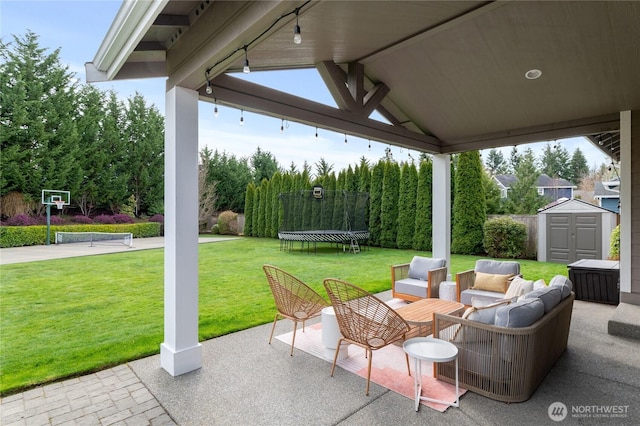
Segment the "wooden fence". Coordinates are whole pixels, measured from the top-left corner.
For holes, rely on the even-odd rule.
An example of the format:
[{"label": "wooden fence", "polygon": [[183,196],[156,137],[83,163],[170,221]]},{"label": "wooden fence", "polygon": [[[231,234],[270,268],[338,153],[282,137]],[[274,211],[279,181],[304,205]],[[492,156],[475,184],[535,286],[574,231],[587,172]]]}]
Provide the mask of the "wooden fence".
[{"label": "wooden fence", "polygon": [[524,224],[527,229],[527,236],[528,238],[526,246],[526,257],[529,259],[537,259],[537,245],[538,223],[537,215],[488,215],[487,219],[493,219],[503,217],[509,217],[515,221]]}]

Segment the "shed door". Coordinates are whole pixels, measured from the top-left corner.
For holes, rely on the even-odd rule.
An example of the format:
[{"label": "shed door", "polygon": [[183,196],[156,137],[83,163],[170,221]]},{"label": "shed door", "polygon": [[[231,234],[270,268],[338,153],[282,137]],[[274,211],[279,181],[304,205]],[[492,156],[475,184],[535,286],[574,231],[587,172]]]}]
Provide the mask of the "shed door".
[{"label": "shed door", "polygon": [[601,226],[601,219],[602,215],[598,213],[558,213],[547,215],[547,239],[548,243],[547,252],[547,258],[549,262],[570,263],[582,259],[602,259]]}]

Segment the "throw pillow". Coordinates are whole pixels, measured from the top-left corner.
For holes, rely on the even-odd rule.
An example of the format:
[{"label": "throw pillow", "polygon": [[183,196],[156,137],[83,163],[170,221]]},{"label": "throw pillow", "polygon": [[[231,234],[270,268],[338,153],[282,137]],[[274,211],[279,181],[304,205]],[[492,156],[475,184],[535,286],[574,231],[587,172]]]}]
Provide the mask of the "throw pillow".
[{"label": "throw pillow", "polygon": [[536,289],[544,288],[547,286],[545,280],[543,279],[538,279],[540,280],[536,280],[533,284],[533,290],[538,290]]},{"label": "throw pillow", "polygon": [[509,280],[515,275],[490,274],[486,273],[476,272],[475,275],[475,282],[472,288],[476,290],[481,290],[497,292],[502,293],[506,292],[509,284]]},{"label": "throw pillow", "polygon": [[531,299],[527,299],[505,306],[499,307],[496,312],[495,321],[494,325],[504,327],[516,328],[527,327],[531,325],[541,318],[544,314],[544,303],[538,298],[533,298]]},{"label": "throw pillow", "polygon": [[533,290],[534,281],[526,280],[516,275],[511,281],[507,290],[505,294],[505,299],[512,299],[522,295],[529,292]]}]

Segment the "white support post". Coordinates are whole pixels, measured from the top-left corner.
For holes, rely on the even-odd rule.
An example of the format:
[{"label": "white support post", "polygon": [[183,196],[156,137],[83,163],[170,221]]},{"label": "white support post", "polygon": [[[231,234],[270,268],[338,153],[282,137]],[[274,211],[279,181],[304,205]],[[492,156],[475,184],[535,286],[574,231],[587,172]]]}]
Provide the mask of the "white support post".
[{"label": "white support post", "polygon": [[449,154],[438,154],[433,156],[432,219],[432,251],[433,257],[442,258],[446,259],[448,268],[450,268],[451,225],[451,163]]},{"label": "white support post", "polygon": [[198,340],[198,181],[198,92],[180,87],[172,87],[166,94],[165,155],[165,238],[164,275],[164,341],[161,345],[161,366],[174,377],[202,367],[201,346]]},{"label": "white support post", "polygon": [[632,202],[633,168],[631,164],[632,155],[631,148],[632,124],[632,111],[620,111],[620,153],[621,163],[620,167],[621,171],[620,214],[620,292],[627,293],[631,293],[632,232]]}]

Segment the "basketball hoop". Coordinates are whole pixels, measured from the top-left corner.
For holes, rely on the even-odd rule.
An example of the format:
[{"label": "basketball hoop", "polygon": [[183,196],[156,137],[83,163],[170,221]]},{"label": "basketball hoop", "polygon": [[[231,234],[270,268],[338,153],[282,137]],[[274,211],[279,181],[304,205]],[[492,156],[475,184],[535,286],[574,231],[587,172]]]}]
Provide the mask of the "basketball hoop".
[{"label": "basketball hoop", "polygon": [[54,202],[58,210],[62,210],[64,206],[65,203],[64,200],[54,200]]}]

